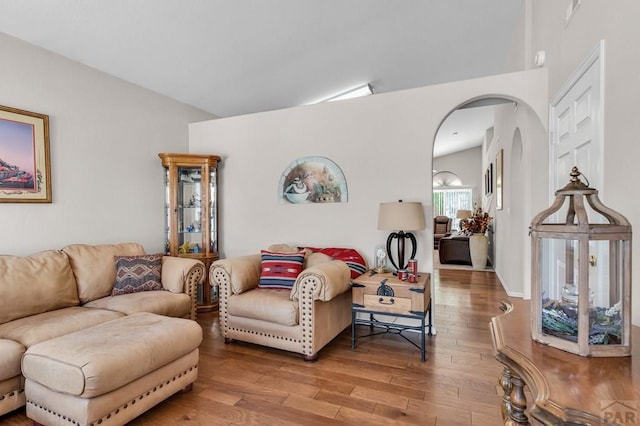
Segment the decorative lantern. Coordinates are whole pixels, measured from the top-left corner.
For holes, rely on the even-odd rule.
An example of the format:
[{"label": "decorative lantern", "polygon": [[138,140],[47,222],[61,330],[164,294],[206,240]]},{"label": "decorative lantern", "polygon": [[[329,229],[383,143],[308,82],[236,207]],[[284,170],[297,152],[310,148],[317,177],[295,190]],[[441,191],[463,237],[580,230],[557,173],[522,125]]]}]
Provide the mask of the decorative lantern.
[{"label": "decorative lantern", "polygon": [[570,182],[563,188],[556,191],[552,206],[536,215],[531,224],[532,250],[532,338],[537,341],[578,355],[602,357],[617,356],[629,356],[631,352],[630,334],[631,326],[631,225],[623,215],[603,205],[598,196],[598,191],[581,182],[578,167],[572,167]]}]

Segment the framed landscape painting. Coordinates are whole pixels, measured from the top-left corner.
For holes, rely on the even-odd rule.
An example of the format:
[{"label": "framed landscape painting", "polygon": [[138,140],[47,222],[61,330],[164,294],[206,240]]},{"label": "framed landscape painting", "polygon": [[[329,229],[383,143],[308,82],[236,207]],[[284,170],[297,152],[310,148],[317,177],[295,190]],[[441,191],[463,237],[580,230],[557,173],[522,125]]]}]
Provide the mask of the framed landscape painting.
[{"label": "framed landscape painting", "polygon": [[52,202],[51,189],[51,177],[49,150],[49,120],[47,115],[26,111],[0,105],[0,202],[25,203],[48,203]]}]

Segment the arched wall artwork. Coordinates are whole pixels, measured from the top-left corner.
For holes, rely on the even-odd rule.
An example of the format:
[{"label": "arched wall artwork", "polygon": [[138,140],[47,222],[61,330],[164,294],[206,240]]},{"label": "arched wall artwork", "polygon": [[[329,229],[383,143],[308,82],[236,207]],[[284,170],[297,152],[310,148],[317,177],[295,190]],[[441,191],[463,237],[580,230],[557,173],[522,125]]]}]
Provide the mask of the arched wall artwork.
[{"label": "arched wall artwork", "polygon": [[290,163],[281,175],[278,187],[278,197],[281,203],[292,204],[348,202],[348,195],[347,184],[343,173],[339,166],[327,157],[310,156],[297,159]]}]

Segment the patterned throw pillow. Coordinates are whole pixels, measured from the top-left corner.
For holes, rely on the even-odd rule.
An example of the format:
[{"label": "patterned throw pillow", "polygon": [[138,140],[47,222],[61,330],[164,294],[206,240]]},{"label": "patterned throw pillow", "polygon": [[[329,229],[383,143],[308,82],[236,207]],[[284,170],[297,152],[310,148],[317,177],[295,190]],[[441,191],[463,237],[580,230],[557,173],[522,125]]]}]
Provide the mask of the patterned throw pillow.
[{"label": "patterned throw pillow", "polygon": [[115,256],[116,272],[116,277],[111,296],[146,291],[162,290],[161,277],[162,254],[150,254],[152,255],[129,256]]},{"label": "patterned throw pillow", "polygon": [[297,277],[303,269],[303,265],[305,254],[304,252],[288,253],[273,252],[266,250],[261,250],[262,268],[258,288],[273,289],[291,289],[296,281]]}]

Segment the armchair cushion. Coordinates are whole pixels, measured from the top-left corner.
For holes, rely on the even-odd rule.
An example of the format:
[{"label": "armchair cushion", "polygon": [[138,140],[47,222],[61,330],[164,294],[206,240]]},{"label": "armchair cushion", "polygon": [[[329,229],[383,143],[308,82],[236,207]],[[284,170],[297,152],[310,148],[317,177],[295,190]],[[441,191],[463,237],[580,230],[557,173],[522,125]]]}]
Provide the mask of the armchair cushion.
[{"label": "armchair cushion", "polygon": [[290,290],[295,282],[303,267],[305,256],[305,252],[297,252],[293,253],[285,252],[274,252],[266,250],[261,250],[261,272],[258,287],[265,289],[283,289]]},{"label": "armchair cushion", "polygon": [[254,319],[289,326],[293,326],[298,324],[298,303],[289,299],[289,291],[285,290],[261,289],[255,289],[235,296],[228,299],[228,313],[235,316]]},{"label": "armchair cushion", "polygon": [[150,255],[128,256],[115,256],[116,277],[112,292],[112,296],[145,291],[164,290],[161,281],[162,254],[154,254]]}]

